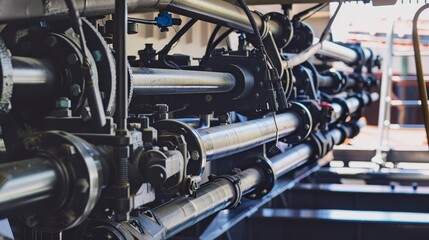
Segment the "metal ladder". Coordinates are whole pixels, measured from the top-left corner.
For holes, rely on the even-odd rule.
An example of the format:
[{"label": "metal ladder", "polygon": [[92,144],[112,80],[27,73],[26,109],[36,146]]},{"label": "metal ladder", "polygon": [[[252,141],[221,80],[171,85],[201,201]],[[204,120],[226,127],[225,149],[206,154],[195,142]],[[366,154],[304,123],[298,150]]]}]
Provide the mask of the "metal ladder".
[{"label": "metal ladder", "polygon": [[[392,21],[390,29],[386,37],[386,48],[385,57],[382,70],[382,78],[380,96],[380,102],[378,122],[379,139],[375,155],[371,161],[376,163],[381,166],[385,165],[387,158],[387,153],[391,150],[388,142],[389,136],[389,130],[408,129],[420,129],[424,128],[424,124],[391,124],[391,107],[403,106],[404,108],[420,106],[422,101],[418,100],[392,100],[393,86],[393,82],[416,81],[416,76],[393,76],[393,57],[406,57],[415,56],[413,51],[395,51],[393,42],[394,40],[394,31],[395,21]],[[425,81],[429,81],[429,76],[425,76]],[[422,53],[422,56],[427,56],[427,53]]]}]

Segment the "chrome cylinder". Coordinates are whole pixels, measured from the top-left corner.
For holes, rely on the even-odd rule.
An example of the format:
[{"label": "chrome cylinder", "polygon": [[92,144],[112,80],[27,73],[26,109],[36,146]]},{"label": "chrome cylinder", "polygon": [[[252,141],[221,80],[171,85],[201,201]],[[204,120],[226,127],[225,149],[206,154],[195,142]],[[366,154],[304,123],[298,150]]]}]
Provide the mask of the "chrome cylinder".
[{"label": "chrome cylinder", "polygon": [[[357,61],[359,56],[358,55],[355,51],[351,49],[333,42],[326,40],[322,42],[322,46],[321,47],[318,51],[318,53],[344,62],[349,63],[353,63]],[[318,41],[318,39],[315,40]]]},{"label": "chrome cylinder", "polygon": [[[164,228],[166,234],[166,238],[170,237],[190,226],[217,212],[226,208],[234,202],[235,198],[239,197],[235,187],[230,180],[222,178],[218,178],[197,190],[196,197],[180,197],[156,208],[153,211],[157,219]],[[253,169],[247,169],[234,176],[235,177],[240,179],[240,188],[243,194],[245,194],[258,185],[262,183],[263,179],[263,175],[259,170]]]},{"label": "chrome cylinder", "polygon": [[[5,217],[11,212],[15,213],[36,205],[38,210],[42,210],[43,206],[50,206],[45,209],[47,209],[56,207],[45,203],[48,200],[54,196],[54,189],[60,180],[58,176],[56,168],[53,163],[45,159],[39,158],[30,159],[0,164],[0,217]],[[38,204],[42,202],[43,200],[45,204]]]},{"label": "chrome cylinder", "polygon": [[300,144],[278,155],[277,155],[270,159],[272,165],[273,171],[276,177],[279,177],[296,168],[305,163],[308,158],[313,154],[313,150],[310,144]]},{"label": "chrome cylinder", "polygon": [[132,78],[134,90],[133,95],[155,95],[178,94],[196,94],[219,93],[223,93],[230,92],[235,86],[236,81],[233,75],[229,73],[211,72],[180,70],[161,69],[143,68],[132,68]]},{"label": "chrome cylinder", "polygon": [[332,87],[334,84],[334,80],[332,76],[329,76],[318,74],[317,78],[318,78],[319,87],[323,88],[323,87],[327,88],[328,87]]},{"label": "chrome cylinder", "polygon": [[[205,149],[206,155],[208,161],[217,159],[250,149],[268,142],[273,141],[276,135],[276,125],[272,116],[261,119],[255,120],[242,123],[238,123],[222,126],[200,129],[197,130]],[[296,129],[300,127],[299,117],[293,112],[276,115],[276,119],[279,132],[279,137],[285,137],[293,133]]]},{"label": "chrome cylinder", "polygon": [[57,92],[57,87],[59,84],[61,76],[57,68],[51,61],[43,59],[39,59],[24,57],[12,57],[11,60],[13,68],[13,97],[44,97],[51,96]]}]

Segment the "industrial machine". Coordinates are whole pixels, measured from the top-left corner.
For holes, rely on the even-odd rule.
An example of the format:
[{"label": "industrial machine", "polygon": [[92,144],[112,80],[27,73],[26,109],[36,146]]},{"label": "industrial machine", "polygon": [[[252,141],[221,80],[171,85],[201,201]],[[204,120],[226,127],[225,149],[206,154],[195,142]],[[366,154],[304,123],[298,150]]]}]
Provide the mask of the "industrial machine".
[{"label": "industrial machine", "polygon": [[[7,218],[16,239],[167,239],[225,209],[234,214],[236,223],[249,213],[249,206],[258,207],[262,198],[266,202],[312,172],[334,147],[359,133],[363,109],[379,98],[374,91],[380,81],[371,70],[382,62],[372,51],[357,44],[346,44],[329,41],[329,29],[335,18],[335,13],[318,40],[310,26],[300,19],[323,5],[323,3],[296,16],[274,12],[266,13],[251,11],[244,1],[138,0],[75,0],[19,1],[2,0],[0,4],[0,20],[4,25],[0,35],[0,60],[1,86],[0,100],[1,136],[4,143],[0,166],[0,218]],[[173,25],[183,25],[172,40],[161,49],[154,49],[150,44],[143,46],[137,59],[126,56],[126,34],[136,30],[136,24],[150,24],[164,32]],[[191,56],[169,54],[172,47],[198,21],[206,21],[217,25],[207,44],[205,55],[195,64]],[[238,33],[238,50],[219,47],[219,43],[232,32]],[[128,17],[128,13],[158,11],[156,19],[138,19]],[[331,61],[341,61],[354,69],[353,74],[332,69]],[[182,23],[180,16],[190,17],[189,21]]]}]

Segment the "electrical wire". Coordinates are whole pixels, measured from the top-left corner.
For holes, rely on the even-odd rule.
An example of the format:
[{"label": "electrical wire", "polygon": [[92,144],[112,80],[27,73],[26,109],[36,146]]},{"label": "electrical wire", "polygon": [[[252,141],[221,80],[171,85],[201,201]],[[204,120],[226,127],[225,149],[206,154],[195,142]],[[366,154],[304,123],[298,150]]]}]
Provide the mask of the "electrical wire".
[{"label": "electrical wire", "polygon": [[[243,0],[237,0],[240,5],[245,12],[250,22],[258,41],[258,45],[256,47],[261,53],[262,54],[264,63],[265,63],[267,79],[272,79],[272,77],[269,64],[276,73],[278,69],[275,69],[273,64],[266,51],[265,48],[262,37],[257,26],[255,21],[252,15],[250,10],[247,5]],[[276,100],[274,94],[275,96],[274,86],[272,82],[270,82],[267,91],[273,94],[271,98],[274,98],[274,99],[271,100],[272,104],[271,108],[273,116],[273,120],[275,125],[276,131],[275,146],[278,150],[279,147],[278,145],[279,139],[279,130],[276,117],[276,113],[277,109],[278,109]],[[276,74],[278,76],[279,76],[277,72]]]},{"label": "electrical wire", "polygon": [[212,45],[211,43],[211,49],[210,47],[209,53],[218,45],[230,34],[234,31],[233,29],[229,29],[223,33],[215,40],[214,41]]},{"label": "electrical wire", "polygon": [[216,25],[215,29],[213,30],[212,34],[211,34],[207,44],[205,53],[203,57],[204,58],[208,58],[210,54],[212,47],[214,41],[216,36],[220,30],[222,26],[220,25]]},{"label": "electrical wire", "polygon": [[155,20],[142,19],[130,17],[128,17],[128,21],[131,22],[143,24],[157,25],[157,21]]},{"label": "electrical wire", "polygon": [[327,25],[322,33],[320,37],[320,42],[323,42],[328,34],[335,19],[338,13],[341,8],[344,1],[345,0],[340,0],[335,12],[334,13],[332,17],[330,19]]},{"label": "electrical wire", "polygon": [[[299,20],[300,19],[314,10],[319,8],[323,6],[324,7],[329,3],[320,3],[316,5],[302,11],[294,15],[292,19],[295,21],[295,20]],[[320,9],[316,11],[316,12],[320,10]]]},{"label": "electrical wire", "polygon": [[322,47],[323,42],[325,37],[327,36],[334,21],[342,5],[344,0],[341,0],[335,12],[331,18],[330,19],[327,25],[322,33],[320,38],[318,42],[309,47],[300,53],[288,59],[283,61],[283,66],[284,64],[285,68],[290,68],[298,65],[301,64],[306,61],[311,57],[315,55]]},{"label": "electrical wire", "polygon": [[323,5],[318,9],[314,11],[310,14],[301,19],[301,21],[304,21],[311,17],[315,14],[320,11],[328,5],[327,3]]},{"label": "electrical wire", "polygon": [[164,58],[169,52],[174,44],[191,28],[198,20],[194,18],[193,18],[186,23],[173,37],[164,47],[163,49],[162,49],[154,55],[158,55],[162,58]]},{"label": "electrical wire", "polygon": [[420,47],[420,42],[418,30],[418,20],[421,13],[429,7],[428,3],[417,10],[416,14],[414,15],[413,22],[413,27],[412,31],[413,41],[414,53],[416,65],[417,79],[421,104],[426,134],[428,147],[429,147],[429,112],[428,105],[427,100],[428,102],[428,96],[425,82],[424,77]]}]

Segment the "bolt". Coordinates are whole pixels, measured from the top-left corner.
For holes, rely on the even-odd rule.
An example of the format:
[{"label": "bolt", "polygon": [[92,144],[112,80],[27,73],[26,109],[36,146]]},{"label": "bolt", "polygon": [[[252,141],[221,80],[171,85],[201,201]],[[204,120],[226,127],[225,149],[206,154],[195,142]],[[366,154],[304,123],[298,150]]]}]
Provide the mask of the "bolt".
[{"label": "bolt", "polygon": [[37,221],[36,216],[32,215],[31,215],[27,217],[26,216],[25,222],[27,226],[31,228],[35,227],[38,223],[38,219]]},{"label": "bolt", "polygon": [[78,190],[82,193],[86,193],[87,192],[89,188],[89,184],[87,180],[83,178],[81,178],[77,180],[75,185]]},{"label": "bolt", "polygon": [[299,141],[303,138],[300,136],[298,136],[296,137],[297,141]]},{"label": "bolt", "polygon": [[100,62],[101,61],[103,57],[102,53],[98,50],[94,50],[93,52],[92,50],[92,55],[94,59],[96,62]]},{"label": "bolt", "polygon": [[259,93],[255,93],[255,98],[259,98],[260,94],[259,96]]},{"label": "bolt", "polygon": [[270,174],[272,173],[272,170],[271,169],[267,169],[267,173]]},{"label": "bolt", "polygon": [[105,236],[105,240],[106,239],[108,240],[113,239],[113,237],[111,233],[107,233]]},{"label": "bolt", "polygon": [[301,111],[302,114],[306,114],[306,112],[303,108]]},{"label": "bolt", "polygon": [[82,91],[81,90],[80,86],[77,84],[72,84],[70,87],[69,92],[71,96],[76,97],[80,95]]},{"label": "bolt", "polygon": [[67,56],[67,62],[72,65],[76,64],[79,60],[78,56],[76,56],[78,55],[74,53]]},{"label": "bolt", "polygon": [[48,36],[46,39],[46,45],[51,48],[55,46],[58,42],[58,40],[53,36]]},{"label": "bolt", "polygon": [[66,97],[62,97],[58,98],[55,102],[55,107],[58,109],[67,109],[71,107],[71,101]]},{"label": "bolt", "polygon": [[256,194],[251,194],[250,193],[249,198],[253,199],[251,198],[256,198]]},{"label": "bolt", "polygon": [[264,84],[261,80],[261,82],[259,82],[259,86],[262,86],[260,87],[264,86]]},{"label": "bolt", "polygon": [[207,102],[211,102],[213,99],[211,95],[209,94],[205,96],[205,101]]},{"label": "bolt", "polygon": [[255,72],[260,72],[261,69],[258,67],[257,66],[255,70],[257,71]]},{"label": "bolt", "polygon": [[309,124],[307,124],[304,126],[307,131],[310,127]]},{"label": "bolt", "polygon": [[194,160],[198,160],[200,157],[199,152],[197,150],[193,150],[195,151],[192,151],[191,155],[191,159]]},{"label": "bolt", "polygon": [[267,189],[263,189],[261,192],[262,195],[264,195],[268,192]]},{"label": "bolt", "polygon": [[67,156],[70,156],[76,154],[76,150],[74,146],[69,144],[62,144],[60,147],[61,151]]}]

